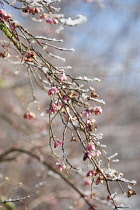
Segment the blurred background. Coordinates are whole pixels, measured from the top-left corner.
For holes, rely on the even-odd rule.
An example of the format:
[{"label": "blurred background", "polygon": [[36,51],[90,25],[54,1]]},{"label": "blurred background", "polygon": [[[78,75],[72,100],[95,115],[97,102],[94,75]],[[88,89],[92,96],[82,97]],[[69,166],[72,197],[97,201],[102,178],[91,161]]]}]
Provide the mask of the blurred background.
[{"label": "blurred background", "polygon": [[[12,10],[5,6],[10,13],[12,12],[15,17],[25,28],[29,28],[33,34],[56,38],[63,39],[64,43],[58,43],[59,47],[74,48],[75,52],[55,52],[53,53],[66,58],[66,62],[64,64],[57,61],[55,59],[49,58],[54,65],[71,65],[73,68],[67,71],[76,76],[86,76],[90,78],[96,77],[102,80],[101,82],[93,85],[100,97],[104,99],[106,103],[103,107],[103,113],[98,119],[98,132],[102,132],[104,135],[102,143],[107,145],[107,152],[109,156],[117,152],[120,162],[114,164],[114,168],[124,173],[125,177],[129,179],[135,180],[139,183],[134,187],[138,194],[137,196],[132,196],[127,202],[132,206],[130,210],[139,210],[140,202],[139,196],[140,190],[140,178],[139,174],[140,168],[140,142],[139,138],[140,134],[140,93],[139,89],[140,79],[140,0],[109,0],[88,2],[83,0],[66,0],[58,4],[62,9],[60,13],[65,14],[65,17],[74,17],[80,14],[87,17],[87,22],[74,27],[66,27],[58,34],[54,34],[54,30],[57,29],[57,25],[52,27],[45,23],[35,23],[23,16],[20,11]],[[1,152],[13,145],[17,144],[29,149],[35,146],[46,145],[46,150],[49,148],[46,141],[48,135],[47,131],[48,121],[45,116],[40,119],[38,112],[37,121],[27,122],[22,117],[26,109],[26,103],[30,100],[31,94],[29,90],[28,77],[27,73],[22,71],[17,75],[15,75],[15,66],[0,58],[1,65],[0,68],[0,85],[1,101],[0,116],[1,130],[0,134],[1,138]],[[63,195],[68,193],[63,185],[59,186],[61,181],[56,179],[54,186],[51,184],[54,177],[41,166],[34,161],[25,156],[22,164],[19,156],[17,163],[13,162],[0,163],[1,181],[6,175],[12,180],[10,184],[5,184],[2,190],[3,196],[8,196],[8,192],[13,190],[13,186],[20,181],[26,185],[15,192],[15,195],[23,195],[38,188],[37,183],[46,180],[47,184],[43,186],[45,191],[47,189],[54,193],[48,195],[47,210],[70,209],[71,203],[67,202],[63,199]],[[39,201],[38,194],[45,192],[39,189],[33,200],[26,204],[29,209],[35,209],[46,210],[42,194]],[[35,93],[43,104],[42,109],[47,106],[48,102],[44,93],[38,88]],[[59,205],[55,194],[58,189],[60,198],[62,193],[62,201]],[[74,147],[69,151],[70,157],[74,159],[76,151],[72,154]],[[17,209],[25,209],[20,203]],[[32,109],[36,110],[36,106],[32,105]],[[110,209],[106,205],[103,209]],[[86,209],[84,208],[81,203],[81,208]],[[36,135],[40,133],[39,137]],[[23,80],[23,74],[25,79]]]}]

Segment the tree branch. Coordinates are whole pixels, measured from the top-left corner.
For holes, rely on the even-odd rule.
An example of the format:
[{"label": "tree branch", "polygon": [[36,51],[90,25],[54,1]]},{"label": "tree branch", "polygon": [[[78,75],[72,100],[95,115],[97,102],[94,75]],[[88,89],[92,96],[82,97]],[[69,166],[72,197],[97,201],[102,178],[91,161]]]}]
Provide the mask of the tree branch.
[{"label": "tree branch", "polygon": [[7,38],[11,40],[16,47],[20,52],[22,51],[20,43],[19,43],[15,37],[6,24],[7,23],[4,23],[1,19],[0,21],[0,30],[2,30],[7,37]]},{"label": "tree branch", "polygon": [[80,196],[90,208],[91,210],[95,210],[95,206],[94,206],[91,204],[90,203],[87,199],[86,195],[81,192],[73,183],[68,180],[66,176],[65,176],[56,169],[49,164],[48,162],[40,160],[40,157],[29,151],[22,149],[15,148],[11,148],[7,150],[1,154],[0,155],[0,162],[6,161],[7,159],[7,161],[10,159],[4,158],[8,155],[15,152],[26,154],[30,156],[31,156],[42,164],[50,170],[59,175],[63,181],[65,181],[73,190],[77,192]]}]

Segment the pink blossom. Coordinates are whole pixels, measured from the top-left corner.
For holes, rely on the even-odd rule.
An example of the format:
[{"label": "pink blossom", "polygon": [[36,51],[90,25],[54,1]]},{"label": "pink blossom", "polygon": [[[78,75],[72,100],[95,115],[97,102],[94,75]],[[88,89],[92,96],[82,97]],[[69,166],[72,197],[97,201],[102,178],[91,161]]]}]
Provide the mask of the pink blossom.
[{"label": "pink blossom", "polygon": [[39,8],[31,7],[28,6],[28,7],[23,8],[22,11],[26,13],[28,13],[34,15],[37,13],[40,13],[40,9]]},{"label": "pink blossom", "polygon": [[40,13],[40,9],[39,8],[35,8],[35,13]]},{"label": "pink blossom", "polygon": [[88,158],[91,159],[91,158],[96,156],[96,151],[91,151],[93,152],[88,152]]},{"label": "pink blossom", "polygon": [[48,95],[56,94],[57,92],[57,88],[56,87],[52,87],[48,92]]},{"label": "pink blossom", "polygon": [[16,26],[15,28],[15,23],[13,22],[14,23],[10,23],[10,28],[11,30],[15,30]]},{"label": "pink blossom", "polygon": [[86,122],[86,130],[89,131],[96,131],[97,127],[96,125],[92,125],[94,124],[96,120],[94,119],[88,119]]},{"label": "pink blossom", "polygon": [[29,10],[29,14],[31,14],[31,12],[34,16],[35,12],[35,8],[31,8],[30,6]]},{"label": "pink blossom", "polygon": [[96,157],[97,156],[98,158],[101,153],[99,150],[94,150],[96,151],[88,152],[88,158],[91,159],[92,157]]},{"label": "pink blossom", "polygon": [[82,110],[82,115],[83,115],[88,118],[91,114],[90,110],[84,110],[83,112]]},{"label": "pink blossom", "polygon": [[92,112],[96,113],[95,114],[95,115],[102,114],[102,108],[99,106],[95,106],[92,110]]},{"label": "pink blossom", "polygon": [[8,15],[5,10],[1,9],[0,10],[0,18],[5,22],[6,22],[12,17],[9,13]]},{"label": "pink blossom", "polygon": [[11,17],[11,16],[7,14],[4,18],[4,20],[3,18],[4,22],[7,22]]},{"label": "pink blossom", "polygon": [[58,168],[61,172],[64,168],[65,170],[65,165],[60,163],[61,162],[57,162],[56,164],[56,168]]},{"label": "pink blossom", "polygon": [[89,177],[90,175],[90,177],[96,174],[95,172],[97,171],[89,171],[86,176],[87,177]]},{"label": "pink blossom", "polygon": [[57,140],[56,142],[55,140],[54,147],[54,148],[62,146],[63,142],[61,140]]},{"label": "pink blossom", "polygon": [[60,78],[60,79],[62,82],[67,80],[67,76],[63,73],[61,77]]},{"label": "pink blossom", "polygon": [[23,116],[25,120],[26,119],[31,120],[35,118],[35,114],[32,112],[28,112],[30,111],[26,112]]},{"label": "pink blossom", "polygon": [[85,148],[89,151],[92,151],[90,150],[95,151],[95,145],[94,144],[90,144]]},{"label": "pink blossom", "polygon": [[47,18],[47,14],[46,13],[42,13],[42,16],[41,14],[40,19],[46,19]]},{"label": "pink blossom", "polygon": [[53,24],[57,24],[59,22],[57,20],[52,18],[49,18],[45,21],[48,23],[52,25]]},{"label": "pink blossom", "polygon": [[49,110],[46,110],[46,113],[52,114],[57,112],[58,110],[58,106],[56,104],[52,104]]},{"label": "pink blossom", "polygon": [[13,30],[14,30],[19,26],[17,22],[11,22],[10,25],[10,29]]},{"label": "pink blossom", "polygon": [[70,98],[66,95],[64,95],[63,98],[64,101],[68,101]]},{"label": "pink blossom", "polygon": [[82,160],[86,160],[88,158],[91,159],[92,157],[96,157],[100,155],[102,153],[98,150],[93,150],[95,151],[92,150],[88,151],[84,151],[84,155],[85,153],[84,158],[86,154],[86,159],[85,158]]},{"label": "pink blossom", "polygon": [[85,154],[83,159],[84,161],[88,158],[91,159],[93,157],[97,157],[102,153],[100,151],[95,149],[95,145],[92,143],[93,144],[89,144],[86,148],[86,151],[84,151],[84,155]]},{"label": "pink blossom", "polygon": [[86,119],[86,124],[89,125],[90,125],[94,124],[96,120],[94,119],[88,119],[87,121]]},{"label": "pink blossom", "polygon": [[54,103],[52,104],[51,105],[51,106],[49,110],[46,110],[46,113],[53,114],[53,113],[57,113],[60,109],[62,107],[62,103],[57,103],[59,104]]},{"label": "pink blossom", "polygon": [[90,159],[94,156],[95,156],[95,151],[93,155],[93,152],[91,151],[92,152],[88,151],[89,152],[85,151],[84,152],[84,156],[83,160],[85,161],[88,157]]}]

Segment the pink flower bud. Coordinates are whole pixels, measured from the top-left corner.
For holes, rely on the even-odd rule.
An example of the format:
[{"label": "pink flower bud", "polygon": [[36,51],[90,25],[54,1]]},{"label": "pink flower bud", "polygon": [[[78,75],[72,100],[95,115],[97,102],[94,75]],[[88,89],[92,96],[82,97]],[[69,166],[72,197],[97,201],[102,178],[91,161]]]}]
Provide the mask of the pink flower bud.
[{"label": "pink flower bud", "polygon": [[61,162],[57,162],[56,164],[56,168],[60,170],[61,172],[64,168],[65,170],[65,165],[60,163]]},{"label": "pink flower bud", "polygon": [[48,23],[52,25],[53,24],[57,24],[59,22],[57,20],[52,18],[49,18],[45,21]]},{"label": "pink flower bud", "polygon": [[14,22],[10,24],[10,28],[11,30],[15,30],[16,26],[15,28],[15,23]]},{"label": "pink flower bud", "polygon": [[101,154],[100,150],[96,150],[95,147],[96,146],[92,143],[93,144],[89,144],[86,148],[86,151],[84,151],[84,155],[85,154],[83,159],[84,161],[88,158],[91,159],[93,157],[97,157]]},{"label": "pink flower bud", "polygon": [[91,151],[93,152],[88,152],[88,158],[91,159],[91,158],[96,156],[96,151]]},{"label": "pink flower bud", "polygon": [[55,148],[62,146],[63,142],[61,140],[57,140],[56,142],[55,140],[54,147]]},{"label": "pink flower bud", "polygon": [[83,112],[82,110],[82,115],[88,118],[91,114],[90,110],[84,110]]},{"label": "pink flower bud", "polygon": [[34,8],[29,7],[28,10],[29,14],[31,14],[33,9]]},{"label": "pink flower bud", "polygon": [[23,117],[25,118],[23,119],[29,119],[30,120],[35,118],[35,114],[32,112],[26,112]]},{"label": "pink flower bud", "polygon": [[85,154],[83,159],[84,161],[88,158],[91,159],[93,157],[97,157],[102,153],[98,150],[94,150],[96,151],[89,150],[91,151],[84,151]]},{"label": "pink flower bud", "polygon": [[63,74],[60,78],[60,79],[62,82],[67,80],[67,76],[63,73]]},{"label": "pink flower bud", "polygon": [[94,175],[95,175],[95,171],[89,171],[86,176],[87,177],[89,177],[90,175],[90,177]]},{"label": "pink flower bud", "polygon": [[35,8],[29,8],[29,14],[33,14],[34,16],[35,12]]},{"label": "pink flower bud", "polygon": [[54,103],[52,104],[51,105],[51,106],[49,110],[46,110],[46,113],[53,114],[53,113],[57,113],[60,109],[62,107],[62,103],[57,103],[59,104]]},{"label": "pink flower bud", "polygon": [[102,108],[99,106],[95,106],[92,110],[92,112],[96,113],[95,114],[95,115],[102,114]]},{"label": "pink flower bud", "polygon": [[35,8],[35,13],[40,13],[40,9],[39,8]]},{"label": "pink flower bud", "polygon": [[56,87],[52,87],[48,92],[48,95],[56,94],[57,92],[57,88]]},{"label": "pink flower bud", "polygon": [[19,26],[17,22],[13,22],[11,23],[10,24],[10,29],[13,30],[14,30]]},{"label": "pink flower bud", "polygon": [[87,121],[86,119],[86,124],[89,125],[90,125],[94,124],[96,120],[94,119],[88,119]]},{"label": "pink flower bud", "polygon": [[41,14],[40,19],[46,19],[47,18],[47,14],[46,13],[42,13],[42,16]]},{"label": "pink flower bud", "polygon": [[10,15],[6,15],[3,20],[6,22],[13,16]]},{"label": "pink flower bud", "polygon": [[91,150],[95,151],[95,145],[94,144],[90,144],[85,148],[89,151]]},{"label": "pink flower bud", "polygon": [[86,122],[86,130],[90,132],[91,131],[96,131],[97,127],[95,124],[94,126],[94,124],[96,120],[94,119],[88,119]]},{"label": "pink flower bud", "polygon": [[64,95],[63,98],[64,101],[67,101],[71,99],[66,95]]},{"label": "pink flower bud", "polygon": [[5,10],[1,9],[0,12],[0,18],[5,22],[6,22],[12,17],[9,13],[8,15]]},{"label": "pink flower bud", "polygon": [[49,18],[49,19],[46,20],[46,22],[52,25],[53,23],[54,25],[54,20]]}]

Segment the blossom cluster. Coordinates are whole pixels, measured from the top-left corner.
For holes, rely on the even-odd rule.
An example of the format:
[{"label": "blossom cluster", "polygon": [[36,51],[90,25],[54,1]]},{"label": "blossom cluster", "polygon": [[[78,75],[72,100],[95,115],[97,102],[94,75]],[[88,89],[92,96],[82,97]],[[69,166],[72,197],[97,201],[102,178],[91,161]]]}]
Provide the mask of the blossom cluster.
[{"label": "blossom cluster", "polygon": [[61,108],[62,107],[62,103],[57,103],[59,104],[55,103],[53,103],[50,105],[50,109],[46,110],[46,113],[53,114],[57,113]]},{"label": "blossom cluster", "polygon": [[40,18],[39,16],[40,19],[45,19],[47,23],[52,24],[50,25],[54,24],[57,24],[58,22],[59,21],[50,14],[49,16],[47,13],[43,12],[41,12],[39,8],[27,6],[28,7],[24,7],[22,10],[22,12],[34,15],[36,14],[40,14]]},{"label": "blossom cluster", "polygon": [[28,7],[30,6],[24,8],[21,10],[25,13],[28,13],[34,15],[38,13],[40,13],[40,9],[35,7]]},{"label": "blossom cluster", "polygon": [[23,119],[26,119],[31,120],[35,118],[35,114],[33,112],[29,112],[29,111],[25,113],[23,117],[25,118]]},{"label": "blossom cluster", "polygon": [[5,11],[6,10],[0,9],[0,19],[4,21],[5,22],[7,22],[12,16]]},{"label": "blossom cluster", "polygon": [[83,115],[88,118],[90,116],[91,116],[92,113],[96,114],[94,115],[102,114],[102,108],[100,106],[96,106],[93,108],[87,109],[83,111],[82,110],[82,115]]},{"label": "blossom cluster", "polygon": [[84,162],[87,158],[91,159],[93,157],[99,157],[100,154],[101,156],[101,151],[100,150],[96,150],[95,145],[92,143],[87,146],[85,151],[84,152],[84,157],[83,158]]}]

